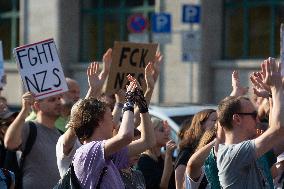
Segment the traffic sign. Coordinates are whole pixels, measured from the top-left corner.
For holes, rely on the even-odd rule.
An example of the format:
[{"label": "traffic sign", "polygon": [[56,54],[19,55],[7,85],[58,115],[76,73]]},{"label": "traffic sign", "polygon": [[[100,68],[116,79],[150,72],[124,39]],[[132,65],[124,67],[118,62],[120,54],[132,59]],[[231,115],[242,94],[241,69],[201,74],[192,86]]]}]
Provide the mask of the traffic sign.
[{"label": "traffic sign", "polygon": [[152,32],[157,33],[170,33],[171,31],[171,15],[167,13],[153,13],[151,17],[152,28]]},{"label": "traffic sign", "polygon": [[194,5],[183,5],[182,18],[182,22],[187,23],[200,23],[200,6]]},{"label": "traffic sign", "polygon": [[148,26],[148,22],[146,18],[141,14],[135,14],[128,17],[128,21],[127,25],[130,32],[137,33],[141,33],[146,30]]},{"label": "traffic sign", "polygon": [[192,31],[183,31],[182,34],[182,61],[185,62],[196,62],[200,61],[201,53],[201,37],[200,30],[196,30]]}]

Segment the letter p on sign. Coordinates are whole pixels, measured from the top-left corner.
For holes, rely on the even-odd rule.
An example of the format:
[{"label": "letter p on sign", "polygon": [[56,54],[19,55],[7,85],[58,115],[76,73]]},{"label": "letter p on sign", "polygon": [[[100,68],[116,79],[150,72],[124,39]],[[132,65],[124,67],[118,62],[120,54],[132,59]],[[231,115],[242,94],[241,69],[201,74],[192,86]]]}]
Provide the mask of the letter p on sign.
[{"label": "letter p on sign", "polygon": [[167,13],[155,13],[153,14],[151,19],[152,23],[152,31],[155,33],[170,33],[171,31],[171,15]]},{"label": "letter p on sign", "polygon": [[200,6],[192,5],[183,5],[182,20],[185,23],[200,23]]}]

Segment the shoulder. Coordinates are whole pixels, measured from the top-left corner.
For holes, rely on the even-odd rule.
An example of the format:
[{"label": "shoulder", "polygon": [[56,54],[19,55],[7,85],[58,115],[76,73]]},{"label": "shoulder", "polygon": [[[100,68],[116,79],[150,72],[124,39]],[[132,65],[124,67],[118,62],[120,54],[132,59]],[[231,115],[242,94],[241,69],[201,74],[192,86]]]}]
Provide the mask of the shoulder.
[{"label": "shoulder", "polygon": [[148,155],[146,154],[141,154],[141,155],[138,161],[137,165],[138,167],[143,169],[144,168],[146,167],[144,166],[149,167],[153,167],[148,165],[154,165],[158,163]]},{"label": "shoulder", "polygon": [[103,150],[104,146],[104,141],[93,141],[91,142],[90,142],[86,144],[83,145],[79,148],[78,149],[76,153],[76,155],[78,151],[78,153],[81,152],[85,152],[85,153],[91,150],[94,151],[98,151]]},{"label": "shoulder", "polygon": [[245,151],[250,150],[255,148],[255,144],[254,140],[246,140],[248,141],[244,141],[236,144],[219,144],[218,153],[216,154],[225,153],[236,153],[241,150]]}]

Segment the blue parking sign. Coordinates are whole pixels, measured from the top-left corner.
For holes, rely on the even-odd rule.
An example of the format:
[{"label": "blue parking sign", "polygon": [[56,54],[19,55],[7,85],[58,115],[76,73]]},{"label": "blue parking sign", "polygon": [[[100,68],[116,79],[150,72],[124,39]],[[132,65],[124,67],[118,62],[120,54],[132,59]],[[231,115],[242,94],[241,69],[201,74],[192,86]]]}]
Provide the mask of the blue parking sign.
[{"label": "blue parking sign", "polygon": [[171,31],[171,15],[167,13],[153,13],[151,17],[152,28],[152,32],[157,33],[170,33]]},{"label": "blue parking sign", "polygon": [[194,5],[183,5],[182,18],[182,22],[187,23],[200,23],[200,6]]}]

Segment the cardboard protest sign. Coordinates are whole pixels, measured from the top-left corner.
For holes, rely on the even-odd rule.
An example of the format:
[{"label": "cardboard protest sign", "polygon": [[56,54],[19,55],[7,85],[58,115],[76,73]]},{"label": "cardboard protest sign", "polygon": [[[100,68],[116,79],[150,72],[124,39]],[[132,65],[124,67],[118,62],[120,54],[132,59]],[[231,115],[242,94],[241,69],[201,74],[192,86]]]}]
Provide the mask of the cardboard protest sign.
[{"label": "cardboard protest sign", "polygon": [[128,81],[126,77],[129,74],[136,78],[142,87],[142,88],[145,93],[146,87],[144,76],[144,70],[149,61],[153,61],[155,57],[156,50],[158,45],[156,44],[131,43],[129,42],[115,42],[114,47],[112,53],[112,62],[108,79],[107,83],[104,90],[106,94],[112,94],[116,91],[120,89],[124,88]]},{"label": "cardboard protest sign", "polygon": [[0,41],[0,88],[2,88],[5,84],[6,86],[6,78],[4,72],[4,63],[3,48],[2,41]]},{"label": "cardboard protest sign", "polygon": [[48,39],[46,40],[31,44],[15,48],[14,50],[14,54],[17,64],[25,89],[34,93],[36,97],[36,99],[40,99],[62,93],[68,90],[68,89],[64,75],[58,55],[57,51],[56,46],[53,39]]},{"label": "cardboard protest sign", "polygon": [[283,66],[284,62],[284,25],[282,22],[280,29],[280,49],[281,47],[280,52],[280,59],[282,60],[280,60],[282,64],[281,67],[281,75],[284,76],[284,64]]}]

